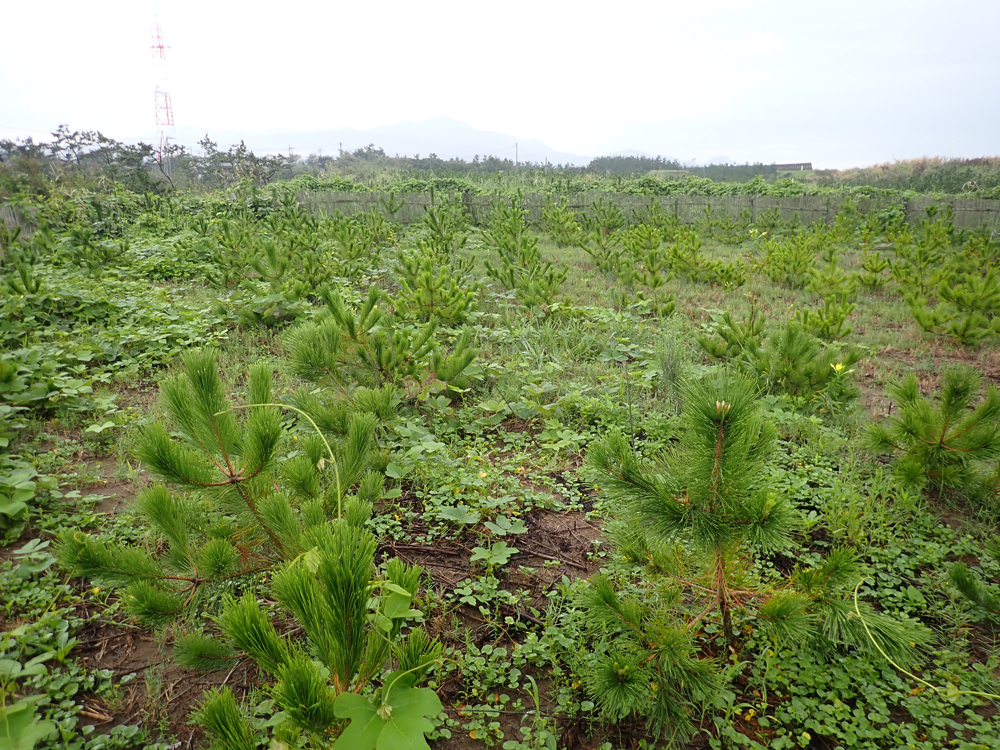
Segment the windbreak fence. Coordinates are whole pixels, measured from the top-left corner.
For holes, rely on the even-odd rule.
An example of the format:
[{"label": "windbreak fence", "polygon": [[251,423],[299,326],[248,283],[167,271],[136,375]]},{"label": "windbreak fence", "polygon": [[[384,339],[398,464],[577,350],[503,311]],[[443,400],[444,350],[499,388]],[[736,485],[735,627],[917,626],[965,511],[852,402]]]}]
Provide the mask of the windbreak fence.
[{"label": "windbreak fence", "polygon": [[[777,216],[784,220],[796,219],[804,224],[832,223],[847,199],[842,196],[707,196],[693,195],[645,196],[617,193],[587,192],[567,195],[525,194],[523,201],[529,222],[539,224],[547,199],[556,202],[565,197],[570,208],[584,214],[590,212],[594,203],[599,200],[617,205],[624,213],[629,222],[641,223],[648,214],[651,203],[659,204],[660,210],[675,216],[683,224],[692,224],[710,217],[714,220],[757,220],[765,216]],[[390,194],[379,192],[301,192],[298,197],[301,203],[317,214],[331,215],[338,212],[347,215],[375,209],[402,225],[419,221],[434,200],[454,200],[455,194],[406,193]],[[913,223],[927,215],[925,207],[934,205],[942,212],[948,204],[954,209],[954,221],[956,229],[969,229],[1000,222],[1000,201],[957,197],[920,197],[905,200],[897,197],[883,197],[854,199],[857,210],[864,214],[898,207],[904,211],[907,221]],[[498,201],[511,201],[509,197],[458,193],[474,224],[483,224]]]}]

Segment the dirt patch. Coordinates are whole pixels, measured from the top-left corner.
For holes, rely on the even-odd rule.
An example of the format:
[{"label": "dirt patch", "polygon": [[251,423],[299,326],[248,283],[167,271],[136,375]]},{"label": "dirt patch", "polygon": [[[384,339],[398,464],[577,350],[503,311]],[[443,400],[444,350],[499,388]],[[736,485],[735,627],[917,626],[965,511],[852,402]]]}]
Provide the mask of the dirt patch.
[{"label": "dirt patch", "polygon": [[562,564],[578,572],[570,577],[579,577],[596,571],[598,565],[588,558],[589,553],[593,552],[595,543],[602,537],[600,528],[586,520],[584,514],[578,511],[554,512],[538,508],[527,515],[529,532],[524,535],[526,554],[545,560]]},{"label": "dirt patch", "polygon": [[117,699],[111,702],[92,695],[84,699],[83,718],[99,732],[109,732],[114,726],[139,724],[155,735],[159,731],[163,736],[179,738],[182,749],[204,746],[203,728],[191,723],[191,715],[198,707],[207,691],[225,685],[230,687],[239,698],[259,684],[256,667],[244,659],[227,669],[211,672],[178,666],[172,659],[172,647],[155,639],[148,629],[137,628],[126,623],[95,622],[83,630],[78,637],[80,642],[73,653],[85,667],[96,669],[109,669],[115,673],[116,681],[134,675],[120,690]]},{"label": "dirt patch", "polygon": [[95,506],[95,511],[102,514],[113,516],[124,507],[130,506],[135,498],[135,489],[131,483],[123,482],[115,482],[114,484],[108,485],[100,488],[100,494],[107,496]]},{"label": "dirt patch", "polygon": [[83,494],[95,494],[105,496],[95,507],[95,512],[113,517],[120,509],[131,505],[139,491],[150,482],[143,473],[136,481],[119,478],[120,466],[116,458],[110,456],[100,459],[90,459],[84,462],[85,468],[80,473],[90,480],[78,487]]},{"label": "dirt patch", "polygon": [[921,393],[927,397],[935,393],[940,387],[942,375],[947,369],[956,365],[967,365],[980,374],[984,385],[1000,384],[1000,350],[970,349],[946,340],[931,340],[918,350],[887,348],[880,350],[857,365],[857,383],[862,393],[859,402],[872,419],[881,420],[892,414],[896,407],[886,392],[886,387],[912,372],[916,375]]},{"label": "dirt patch", "polygon": [[143,381],[137,387],[127,386],[120,386],[115,389],[119,397],[119,405],[125,407],[134,407],[144,413],[150,412],[158,397],[159,391],[157,386],[150,381]]},{"label": "dirt patch", "polygon": [[382,552],[388,552],[405,563],[423,566],[428,572],[436,583],[441,584],[447,588],[452,588],[460,581],[471,575],[470,561],[471,550],[459,542],[439,541],[432,545],[422,545],[401,543],[394,540],[386,540],[381,548]]}]

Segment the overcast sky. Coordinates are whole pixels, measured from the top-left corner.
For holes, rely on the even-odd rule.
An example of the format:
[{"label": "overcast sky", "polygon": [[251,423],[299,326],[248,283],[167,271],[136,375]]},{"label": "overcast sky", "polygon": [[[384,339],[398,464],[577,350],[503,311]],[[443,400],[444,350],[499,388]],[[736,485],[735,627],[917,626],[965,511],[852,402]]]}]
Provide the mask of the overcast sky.
[{"label": "overcast sky", "polygon": [[[539,0],[492,3],[434,0],[343,3],[159,0],[158,15],[168,49],[167,76],[177,124],[210,131],[310,130],[350,126],[363,128],[448,114],[477,128],[543,140],[555,149],[592,156],[630,148],[687,160],[725,156],[737,161],[813,161],[816,167],[842,167],[928,155],[969,157],[1000,154],[1000,2],[996,0],[863,0],[703,0],[590,3]],[[62,122],[124,139],[155,131],[153,96],[158,74],[150,48],[154,13],[153,0],[40,1],[5,4],[0,45],[0,137],[44,136]]]}]

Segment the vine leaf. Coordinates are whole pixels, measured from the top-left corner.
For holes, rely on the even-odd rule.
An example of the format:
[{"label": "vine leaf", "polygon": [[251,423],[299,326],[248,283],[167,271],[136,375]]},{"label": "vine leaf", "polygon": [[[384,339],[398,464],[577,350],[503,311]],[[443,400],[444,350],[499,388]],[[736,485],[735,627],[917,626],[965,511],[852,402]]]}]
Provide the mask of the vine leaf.
[{"label": "vine leaf", "polygon": [[443,707],[438,697],[430,688],[413,688],[414,676],[396,673],[386,681],[389,688],[388,696],[378,706],[358,694],[346,692],[337,697],[334,707],[336,717],[351,719],[350,723],[334,744],[332,750],[430,750],[423,735],[435,728],[429,718],[441,713]]}]

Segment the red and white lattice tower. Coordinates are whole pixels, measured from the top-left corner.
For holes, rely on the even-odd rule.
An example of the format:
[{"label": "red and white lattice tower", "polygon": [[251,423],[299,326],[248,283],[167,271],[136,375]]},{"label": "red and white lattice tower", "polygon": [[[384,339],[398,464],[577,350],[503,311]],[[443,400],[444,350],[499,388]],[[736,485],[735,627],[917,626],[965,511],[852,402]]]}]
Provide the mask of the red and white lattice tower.
[{"label": "red and white lattice tower", "polygon": [[160,139],[158,157],[163,168],[169,176],[170,170],[170,161],[167,149],[170,140],[176,140],[173,110],[170,94],[166,89],[167,85],[166,64],[166,51],[167,47],[164,42],[155,1],[151,48],[156,72],[156,81],[154,93],[155,123],[160,132]]}]

